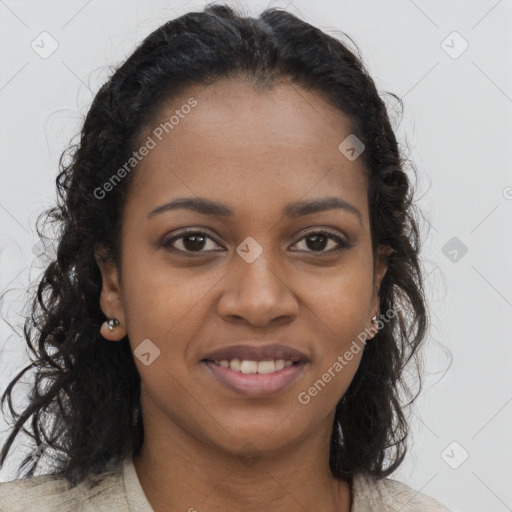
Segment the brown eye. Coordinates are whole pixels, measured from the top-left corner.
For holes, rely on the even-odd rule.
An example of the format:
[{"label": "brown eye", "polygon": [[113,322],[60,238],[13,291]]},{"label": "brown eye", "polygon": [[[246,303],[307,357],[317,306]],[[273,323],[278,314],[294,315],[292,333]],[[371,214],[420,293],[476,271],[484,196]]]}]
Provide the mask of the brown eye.
[{"label": "brown eye", "polygon": [[[189,231],[181,234],[168,240],[163,242],[162,246],[178,252],[193,253],[209,252],[212,250],[217,250],[213,247],[218,244],[208,235],[200,231]],[[210,241],[215,245],[210,244],[210,249],[207,248],[207,242]],[[204,250],[206,246],[207,250]]]},{"label": "brown eye", "polygon": [[[211,237],[202,231],[192,230],[180,234],[162,242],[161,245],[171,251],[184,254],[199,254],[204,253],[217,252],[225,249],[219,249],[220,245]],[[335,234],[328,231],[312,231],[295,244],[296,246],[304,241],[305,249],[299,249],[299,252],[317,253],[320,255],[337,253],[337,252],[351,247],[351,245],[340,237]],[[334,246],[331,245],[334,241]]]},{"label": "brown eye", "polygon": [[[307,249],[305,252],[314,252],[331,254],[350,247],[350,244],[338,236],[326,231],[320,231],[316,232],[311,232],[302,238],[298,243],[305,241],[305,245]],[[328,247],[330,240],[335,242],[334,247],[328,250],[324,250]]]}]

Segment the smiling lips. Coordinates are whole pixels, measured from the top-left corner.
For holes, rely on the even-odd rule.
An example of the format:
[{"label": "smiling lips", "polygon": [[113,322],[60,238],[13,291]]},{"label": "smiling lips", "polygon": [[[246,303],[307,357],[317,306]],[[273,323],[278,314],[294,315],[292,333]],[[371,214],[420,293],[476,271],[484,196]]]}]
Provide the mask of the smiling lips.
[{"label": "smiling lips", "polygon": [[293,348],[280,344],[264,345],[246,345],[241,344],[218,349],[208,354],[202,361],[216,379],[235,392],[250,396],[267,396],[281,391],[287,387],[298,377],[310,360],[305,354]]},{"label": "smiling lips", "polygon": [[245,374],[266,374],[281,370],[286,367],[292,366],[293,362],[289,360],[280,359],[276,360],[264,360],[260,361],[242,360],[235,358],[236,359],[226,360],[214,361],[215,364],[225,368],[230,368],[231,370]]},{"label": "smiling lips", "polygon": [[[271,344],[267,345],[249,344],[246,343],[223,347],[215,350],[206,355],[202,360],[213,361],[217,361],[238,359],[242,361],[273,361],[280,360],[296,362],[303,361],[309,361],[309,358],[303,352],[288,346],[280,344]],[[256,340],[251,343],[258,343]]]}]

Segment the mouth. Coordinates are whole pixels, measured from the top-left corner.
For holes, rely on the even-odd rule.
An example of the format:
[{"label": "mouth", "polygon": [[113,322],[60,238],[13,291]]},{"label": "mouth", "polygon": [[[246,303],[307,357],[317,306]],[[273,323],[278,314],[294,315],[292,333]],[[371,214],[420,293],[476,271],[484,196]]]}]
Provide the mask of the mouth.
[{"label": "mouth", "polygon": [[226,359],[213,361],[209,360],[203,360],[203,362],[212,363],[217,366],[230,369],[230,370],[244,374],[268,374],[278,372],[291,366],[300,364],[301,361],[283,360],[285,359],[255,361],[247,360],[242,360],[235,358],[230,360]]},{"label": "mouth", "polygon": [[[304,353],[290,346],[275,343],[273,344],[262,345],[260,341],[250,340],[245,343],[222,347],[215,350],[203,356],[203,360],[211,361],[225,367],[230,367],[235,371],[239,371],[237,360],[241,362],[241,368],[248,370],[255,368],[253,363],[266,363],[261,366],[264,374],[267,369],[272,368],[270,362],[274,362],[274,367],[280,368],[283,360],[287,365],[290,360],[293,363],[303,361],[309,361],[309,357]],[[245,371],[245,373],[256,373],[256,371]]]},{"label": "mouth", "polygon": [[207,369],[210,376],[224,387],[239,395],[256,398],[275,395],[283,391],[296,381],[309,363],[305,361],[276,360],[251,361],[247,360],[232,359],[216,361],[205,360],[201,361]]},{"label": "mouth", "polygon": [[210,376],[218,383],[238,394],[251,397],[262,397],[276,394],[286,389],[299,377],[310,362],[310,358],[302,352],[289,346],[279,344],[261,345],[261,341],[254,340],[241,344],[228,346],[217,349],[209,353],[200,361],[207,369]]}]

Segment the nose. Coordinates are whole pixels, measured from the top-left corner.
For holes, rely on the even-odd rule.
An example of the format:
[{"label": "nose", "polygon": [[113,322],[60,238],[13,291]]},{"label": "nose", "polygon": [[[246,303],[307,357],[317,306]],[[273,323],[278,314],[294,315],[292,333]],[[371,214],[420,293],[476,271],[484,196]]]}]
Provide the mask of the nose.
[{"label": "nose", "polygon": [[218,314],[229,322],[239,322],[244,321],[256,327],[264,327],[275,324],[291,322],[298,314],[298,301],[285,272],[277,265],[267,258],[264,251],[254,262],[248,263],[241,258],[235,263],[236,267],[232,269],[225,278],[224,283],[225,288],[217,306]]}]

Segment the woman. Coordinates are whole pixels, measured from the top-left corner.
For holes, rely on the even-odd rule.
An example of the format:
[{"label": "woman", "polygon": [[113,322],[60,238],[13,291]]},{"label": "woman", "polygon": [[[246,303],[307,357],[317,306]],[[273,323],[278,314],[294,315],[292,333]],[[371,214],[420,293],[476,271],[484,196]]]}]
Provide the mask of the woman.
[{"label": "woman", "polygon": [[[11,407],[16,422],[0,453],[2,465],[21,427],[31,424],[35,450],[24,462],[29,469],[22,479],[0,485],[0,510],[293,511],[448,510],[439,503],[388,477],[404,459],[408,428],[400,397],[405,363],[414,362],[428,325],[419,258],[419,236],[411,189],[384,104],[361,60],[343,44],[287,12],[269,8],[257,19],[242,17],[222,4],[169,21],[147,37],[98,92],[86,118],[80,140],[57,179],[59,203],[48,215],[62,227],[56,259],[47,267],[34,302],[34,325],[26,326],[27,342],[33,344],[35,381],[29,405],[19,414]],[[47,475],[33,476],[41,458],[51,465]],[[3,401],[8,400],[21,371],[5,391]]]}]

